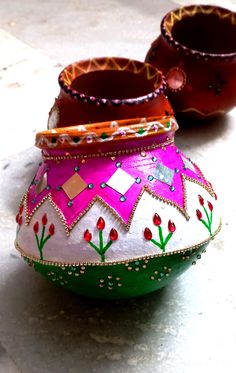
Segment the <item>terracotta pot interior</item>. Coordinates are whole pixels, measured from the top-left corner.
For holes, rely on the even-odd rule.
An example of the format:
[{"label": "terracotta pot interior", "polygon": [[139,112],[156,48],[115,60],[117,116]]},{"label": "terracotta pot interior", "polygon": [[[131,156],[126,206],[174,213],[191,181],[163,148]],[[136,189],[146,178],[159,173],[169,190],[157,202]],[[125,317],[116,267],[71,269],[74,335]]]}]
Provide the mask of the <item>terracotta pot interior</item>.
[{"label": "terracotta pot interior", "polygon": [[208,14],[208,15],[199,13],[194,16],[186,17],[175,23],[172,29],[172,37],[181,44],[191,49],[206,53],[219,54],[236,53],[236,25],[232,24],[229,18],[222,19],[217,14]]},{"label": "terracotta pot interior", "polygon": [[140,74],[128,71],[110,70],[100,70],[96,71],[92,71],[77,77],[73,80],[70,87],[78,92],[89,96],[93,96],[97,98],[116,99],[124,99],[135,98],[146,95],[154,91],[158,87],[155,87],[155,80],[153,79],[148,80],[145,74],[140,73]]}]

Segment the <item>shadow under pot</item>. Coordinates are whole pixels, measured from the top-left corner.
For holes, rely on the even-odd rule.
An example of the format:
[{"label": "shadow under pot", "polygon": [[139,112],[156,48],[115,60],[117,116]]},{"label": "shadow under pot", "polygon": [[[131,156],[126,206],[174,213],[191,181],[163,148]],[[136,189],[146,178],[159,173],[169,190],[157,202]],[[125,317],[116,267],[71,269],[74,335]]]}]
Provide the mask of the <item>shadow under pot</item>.
[{"label": "shadow under pot", "polygon": [[168,13],[163,19],[161,25],[161,35],[152,43],[151,47],[146,56],[146,61],[161,69],[166,76],[168,97],[176,113],[182,116],[190,118],[204,119],[221,115],[232,109],[236,103],[236,13],[220,7],[212,6],[197,6],[193,5],[176,9]]}]

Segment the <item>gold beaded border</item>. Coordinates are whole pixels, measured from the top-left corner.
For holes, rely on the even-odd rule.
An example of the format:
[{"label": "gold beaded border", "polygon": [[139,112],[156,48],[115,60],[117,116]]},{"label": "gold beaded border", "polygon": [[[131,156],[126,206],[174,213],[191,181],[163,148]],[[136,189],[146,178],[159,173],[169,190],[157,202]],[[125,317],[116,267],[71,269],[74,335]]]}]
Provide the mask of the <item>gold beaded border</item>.
[{"label": "gold beaded border", "polygon": [[179,254],[184,254],[190,250],[196,250],[203,245],[208,243],[215,238],[215,237],[220,231],[222,226],[222,222],[220,218],[219,226],[215,231],[212,236],[201,242],[191,246],[188,246],[182,249],[173,251],[172,252],[162,253],[134,258],[128,259],[122,259],[118,261],[102,262],[83,262],[75,263],[77,262],[72,263],[54,262],[53,261],[41,260],[31,255],[26,254],[24,251],[15,240],[15,247],[21,255],[23,257],[35,262],[39,263],[43,265],[49,265],[57,267],[82,266],[110,266],[122,264],[127,264],[139,260],[147,260],[154,259],[160,257],[165,257],[174,255]]},{"label": "gold beaded border", "polygon": [[71,231],[79,221],[91,208],[97,201],[101,203],[119,222],[123,227],[128,232],[132,223],[133,217],[136,210],[139,202],[144,192],[146,192],[155,198],[174,207],[188,220],[190,218],[187,211],[187,201],[186,180],[197,184],[202,187],[214,198],[215,194],[208,182],[204,179],[207,185],[204,184],[195,179],[189,177],[181,173],[181,179],[182,183],[184,200],[183,203],[183,207],[176,203],[164,197],[157,194],[151,190],[149,186],[144,185],[135,202],[127,223],[123,220],[116,210],[106,203],[100,196],[96,196],[90,201],[88,205],[78,216],[71,225],[67,225],[65,217],[61,210],[55,203],[52,199],[51,193],[44,197],[32,211],[33,212],[29,213],[28,202],[28,193],[24,196],[21,203],[25,202],[25,217],[26,225],[29,225],[32,218],[35,213],[44,202],[48,200],[55,210],[64,227],[67,236],[69,236]]},{"label": "gold beaded border", "polygon": [[[128,222],[126,223],[116,211],[116,210],[106,203],[100,196],[96,196],[92,199],[88,205],[79,215],[73,222],[71,225],[67,225],[64,215],[60,209],[55,203],[52,198],[50,193],[42,199],[34,209],[29,214],[28,203],[28,199],[26,195],[25,202],[25,212],[26,218],[25,216],[26,225],[29,225],[32,218],[35,213],[44,202],[48,200],[55,210],[65,229],[66,235],[69,236],[72,230],[79,221],[91,208],[97,201],[99,202],[119,221],[126,231],[129,231],[133,218],[135,212],[137,208],[139,202],[144,192],[147,192],[155,198],[160,200],[163,202],[173,206],[179,210],[187,220],[189,220],[189,216],[185,208],[181,208],[178,204],[170,200],[155,193],[146,185],[142,189],[138,196],[136,200],[133,208],[130,215]],[[186,192],[184,188],[184,195]],[[186,197],[183,198],[186,200]]]},{"label": "gold beaded border", "polygon": [[[213,189],[207,181],[206,180],[207,185],[204,184],[197,180],[183,174],[181,174],[182,179],[184,184],[184,189],[186,188],[185,181],[187,180],[196,184],[197,184],[202,187],[213,197],[215,197],[216,194],[215,193]],[[184,194],[187,198],[187,193],[185,193]],[[187,209],[187,204],[185,204],[185,205]]]},{"label": "gold beaded border", "polygon": [[96,153],[82,154],[71,154],[68,152],[64,154],[66,155],[60,156],[48,156],[43,153],[42,154],[43,159],[46,160],[52,160],[56,161],[76,159],[84,159],[97,158],[104,157],[117,156],[125,154],[129,154],[152,150],[159,148],[163,148],[174,143],[174,139],[169,139],[168,137],[168,140],[159,144],[156,144],[155,142],[151,145],[143,147],[137,147],[129,149],[123,149],[115,151],[103,152]]},{"label": "gold beaded border", "polygon": [[[181,175],[184,180],[183,181],[187,180],[191,182],[195,183],[207,190],[208,193],[213,197],[217,196],[211,184],[205,177],[203,173],[199,167],[199,166],[196,165],[192,160],[188,158],[188,160],[195,168],[198,172],[198,174],[200,174],[202,178],[206,184],[206,185],[204,184],[200,181],[196,179],[190,177],[186,175],[182,174]],[[185,187],[185,185],[182,186]]]}]

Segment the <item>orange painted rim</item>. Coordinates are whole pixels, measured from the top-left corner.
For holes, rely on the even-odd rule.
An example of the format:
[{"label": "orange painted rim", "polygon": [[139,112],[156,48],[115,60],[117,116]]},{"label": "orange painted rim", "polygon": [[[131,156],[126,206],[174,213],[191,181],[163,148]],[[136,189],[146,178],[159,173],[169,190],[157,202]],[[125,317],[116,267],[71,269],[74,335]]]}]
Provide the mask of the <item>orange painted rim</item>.
[{"label": "orange painted rim", "polygon": [[37,133],[35,145],[42,149],[48,148],[63,149],[70,147],[74,148],[78,146],[87,146],[106,142],[113,143],[122,142],[125,140],[137,140],[143,138],[147,138],[170,132],[176,131],[178,128],[178,124],[173,116],[166,116],[162,117],[138,118],[89,124],[74,126],[51,129]]}]

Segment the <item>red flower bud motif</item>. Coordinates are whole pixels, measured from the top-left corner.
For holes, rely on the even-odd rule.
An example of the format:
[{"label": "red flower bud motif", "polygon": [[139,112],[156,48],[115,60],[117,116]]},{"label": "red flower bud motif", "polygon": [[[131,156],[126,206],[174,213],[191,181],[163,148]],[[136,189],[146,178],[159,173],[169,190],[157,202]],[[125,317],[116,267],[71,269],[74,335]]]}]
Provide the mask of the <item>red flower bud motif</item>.
[{"label": "red flower bud motif", "polygon": [[47,214],[45,213],[42,218],[42,222],[43,226],[46,226],[47,222]]},{"label": "red flower bud motif", "polygon": [[84,232],[84,239],[86,242],[90,242],[92,239],[92,235],[88,229]]},{"label": "red flower bud motif", "polygon": [[100,216],[97,222],[97,226],[96,224],[98,230],[104,230],[105,226],[105,222],[103,218],[101,217]]},{"label": "red flower bud motif", "polygon": [[176,229],[176,227],[174,223],[170,220],[168,222],[168,230],[172,233],[174,233]]},{"label": "red flower bud motif", "polygon": [[53,236],[55,232],[55,228],[54,224],[51,224],[49,227],[49,232],[50,236]]},{"label": "red flower bud motif", "polygon": [[203,219],[202,218],[202,214],[201,211],[197,209],[196,211],[196,215],[199,220]]},{"label": "red flower bud motif", "polygon": [[147,226],[144,231],[144,237],[145,239],[150,241],[152,238],[152,232],[151,231]]},{"label": "red flower bud motif", "polygon": [[217,199],[218,198],[216,193],[214,193],[215,199],[216,201]]},{"label": "red flower bud motif", "polygon": [[202,196],[200,195],[198,195],[200,205],[203,206],[204,204],[204,200]]},{"label": "red flower bud motif", "polygon": [[23,225],[22,224],[22,216],[20,216],[18,222],[19,226]]},{"label": "red flower bud motif", "polygon": [[33,227],[34,233],[37,234],[39,230],[39,224],[40,223],[36,222]]},{"label": "red flower bud motif", "polygon": [[109,234],[109,236],[110,240],[115,241],[118,239],[118,233],[116,229],[114,228],[112,228]]},{"label": "red flower bud motif", "polygon": [[162,222],[161,218],[156,212],[153,217],[153,222],[155,226],[160,226]]},{"label": "red flower bud motif", "polygon": [[213,207],[212,203],[208,201],[207,203],[208,205],[209,210],[212,211],[213,211]]},{"label": "red flower bud motif", "polygon": [[18,224],[19,220],[19,212],[16,216],[16,221]]},{"label": "red flower bud motif", "polygon": [[19,214],[21,215],[23,212],[24,206],[22,204],[19,209]]}]

